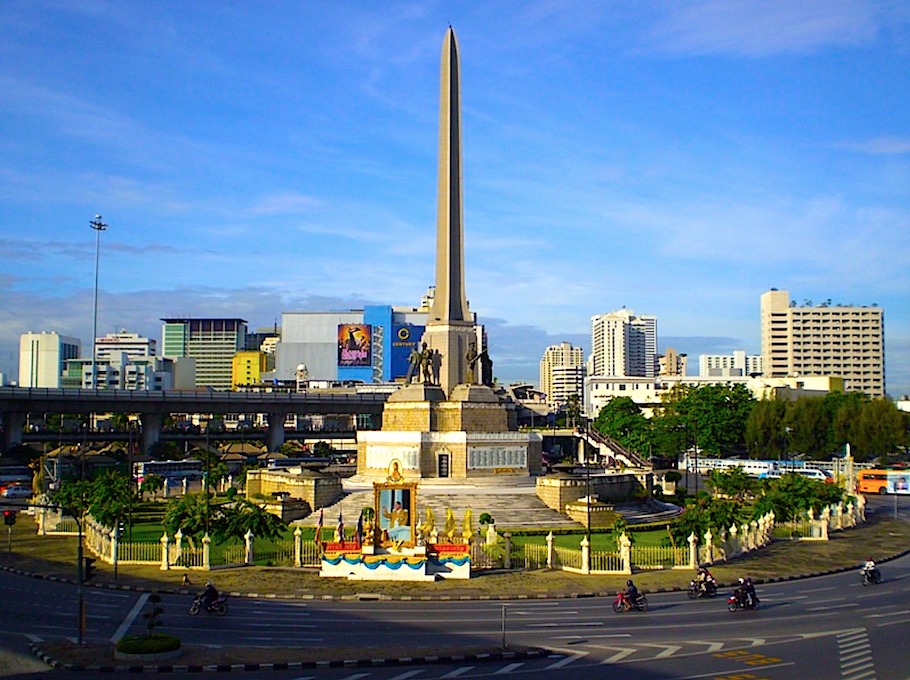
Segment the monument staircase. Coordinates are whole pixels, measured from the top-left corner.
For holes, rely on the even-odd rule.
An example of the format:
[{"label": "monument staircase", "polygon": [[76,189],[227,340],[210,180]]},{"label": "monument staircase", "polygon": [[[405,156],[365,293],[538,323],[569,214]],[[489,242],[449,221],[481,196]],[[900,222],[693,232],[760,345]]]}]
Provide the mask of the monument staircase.
[{"label": "monument staircase", "polygon": [[618,463],[626,467],[640,468],[650,467],[650,463],[634,452],[624,447],[617,441],[596,431],[592,427],[577,433],[586,443],[598,450],[599,456],[611,467],[615,467]]},{"label": "monument staircase", "polygon": [[[418,524],[424,520],[427,506],[432,509],[437,526],[441,530],[445,521],[447,507],[452,509],[460,533],[465,510],[472,509],[474,532],[480,531],[479,518],[482,513],[490,513],[499,532],[520,528],[540,530],[566,528],[582,529],[583,525],[546,506],[537,495],[535,478],[529,477],[516,480],[472,480],[467,484],[455,484],[450,480],[429,479],[421,481],[417,491]],[[336,527],[340,511],[346,528],[355,527],[362,508],[373,507],[374,495],[372,484],[354,480],[344,480],[345,495],[337,502],[324,508],[324,527],[328,529]],[[656,521],[676,516],[681,510],[675,506],[652,501],[648,503],[618,503],[614,506],[624,517],[629,524]],[[319,510],[298,522],[307,526],[314,526],[318,523]]]}]

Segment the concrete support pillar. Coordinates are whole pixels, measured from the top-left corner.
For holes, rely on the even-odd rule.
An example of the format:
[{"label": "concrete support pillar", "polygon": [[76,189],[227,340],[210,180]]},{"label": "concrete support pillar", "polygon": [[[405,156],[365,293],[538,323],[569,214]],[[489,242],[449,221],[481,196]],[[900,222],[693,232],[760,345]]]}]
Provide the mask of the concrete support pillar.
[{"label": "concrete support pillar", "polygon": [[284,443],[285,439],[284,423],[286,417],[284,413],[267,413],[268,429],[268,435],[267,448],[269,452],[277,452]]},{"label": "concrete support pillar", "polygon": [[160,436],[163,419],[163,415],[152,413],[140,413],[141,431],[140,454],[144,455],[148,454],[152,447],[160,441]]},{"label": "concrete support pillar", "polygon": [[21,444],[23,440],[23,431],[27,418],[27,412],[21,411],[7,411],[2,413],[2,417],[4,425],[2,442],[0,442],[0,451],[4,452],[8,451],[14,446]]}]

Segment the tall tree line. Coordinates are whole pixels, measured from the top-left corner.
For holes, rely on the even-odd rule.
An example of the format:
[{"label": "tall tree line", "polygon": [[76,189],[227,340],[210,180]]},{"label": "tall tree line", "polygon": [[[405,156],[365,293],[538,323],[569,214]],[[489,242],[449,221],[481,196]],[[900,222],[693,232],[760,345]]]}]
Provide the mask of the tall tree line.
[{"label": "tall tree line", "polygon": [[860,462],[876,459],[885,463],[906,457],[910,443],[910,414],[901,411],[889,400],[871,399],[862,394],[833,392],[821,397],[800,397],[792,402],[777,398],[756,400],[743,384],[677,386],[664,396],[649,418],[630,397],[612,399],[600,412],[593,425],[596,429],[642,455],[674,456],[697,447],[700,454],[714,457],[745,456],[761,459],[785,459],[795,456],[817,459],[826,459],[845,452],[848,443],[851,455]]}]

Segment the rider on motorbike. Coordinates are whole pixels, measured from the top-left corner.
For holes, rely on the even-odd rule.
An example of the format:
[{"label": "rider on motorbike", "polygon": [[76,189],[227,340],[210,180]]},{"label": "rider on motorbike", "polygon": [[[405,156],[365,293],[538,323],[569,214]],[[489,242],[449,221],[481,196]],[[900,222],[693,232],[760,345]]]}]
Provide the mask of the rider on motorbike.
[{"label": "rider on motorbike", "polygon": [[201,595],[203,604],[206,608],[210,608],[214,602],[218,599],[219,593],[211,581],[207,581],[205,585],[205,589]]},{"label": "rider on motorbike", "polygon": [[750,578],[738,578],[738,585],[734,593],[741,607],[754,607],[758,600],[754,586]]},{"label": "rider on motorbike", "polygon": [[637,602],[640,596],[639,592],[633,581],[629,579],[626,584],[627,588],[624,592],[624,596],[629,604],[630,606],[634,606]]},{"label": "rider on motorbike", "polygon": [[874,580],[875,575],[878,573],[878,569],[872,557],[870,555],[865,563],[862,569],[863,574],[867,576],[870,580]]},{"label": "rider on motorbike", "polygon": [[714,578],[707,568],[703,567],[699,567],[695,579],[696,586],[701,590],[705,589],[707,583],[714,580]]}]

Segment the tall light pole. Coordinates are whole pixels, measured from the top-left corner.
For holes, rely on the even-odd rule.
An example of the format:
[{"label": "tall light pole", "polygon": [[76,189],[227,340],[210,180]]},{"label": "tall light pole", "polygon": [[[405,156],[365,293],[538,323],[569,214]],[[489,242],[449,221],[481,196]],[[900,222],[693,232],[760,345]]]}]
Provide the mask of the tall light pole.
[{"label": "tall light pole", "polygon": [[96,339],[97,337],[97,319],[98,297],[99,269],[100,243],[100,235],[102,231],[106,230],[108,225],[102,221],[102,215],[96,215],[94,220],[90,222],[90,226],[96,233],[95,274],[94,285],[93,308],[92,345],[92,356],[91,385],[92,389],[97,389]]}]

